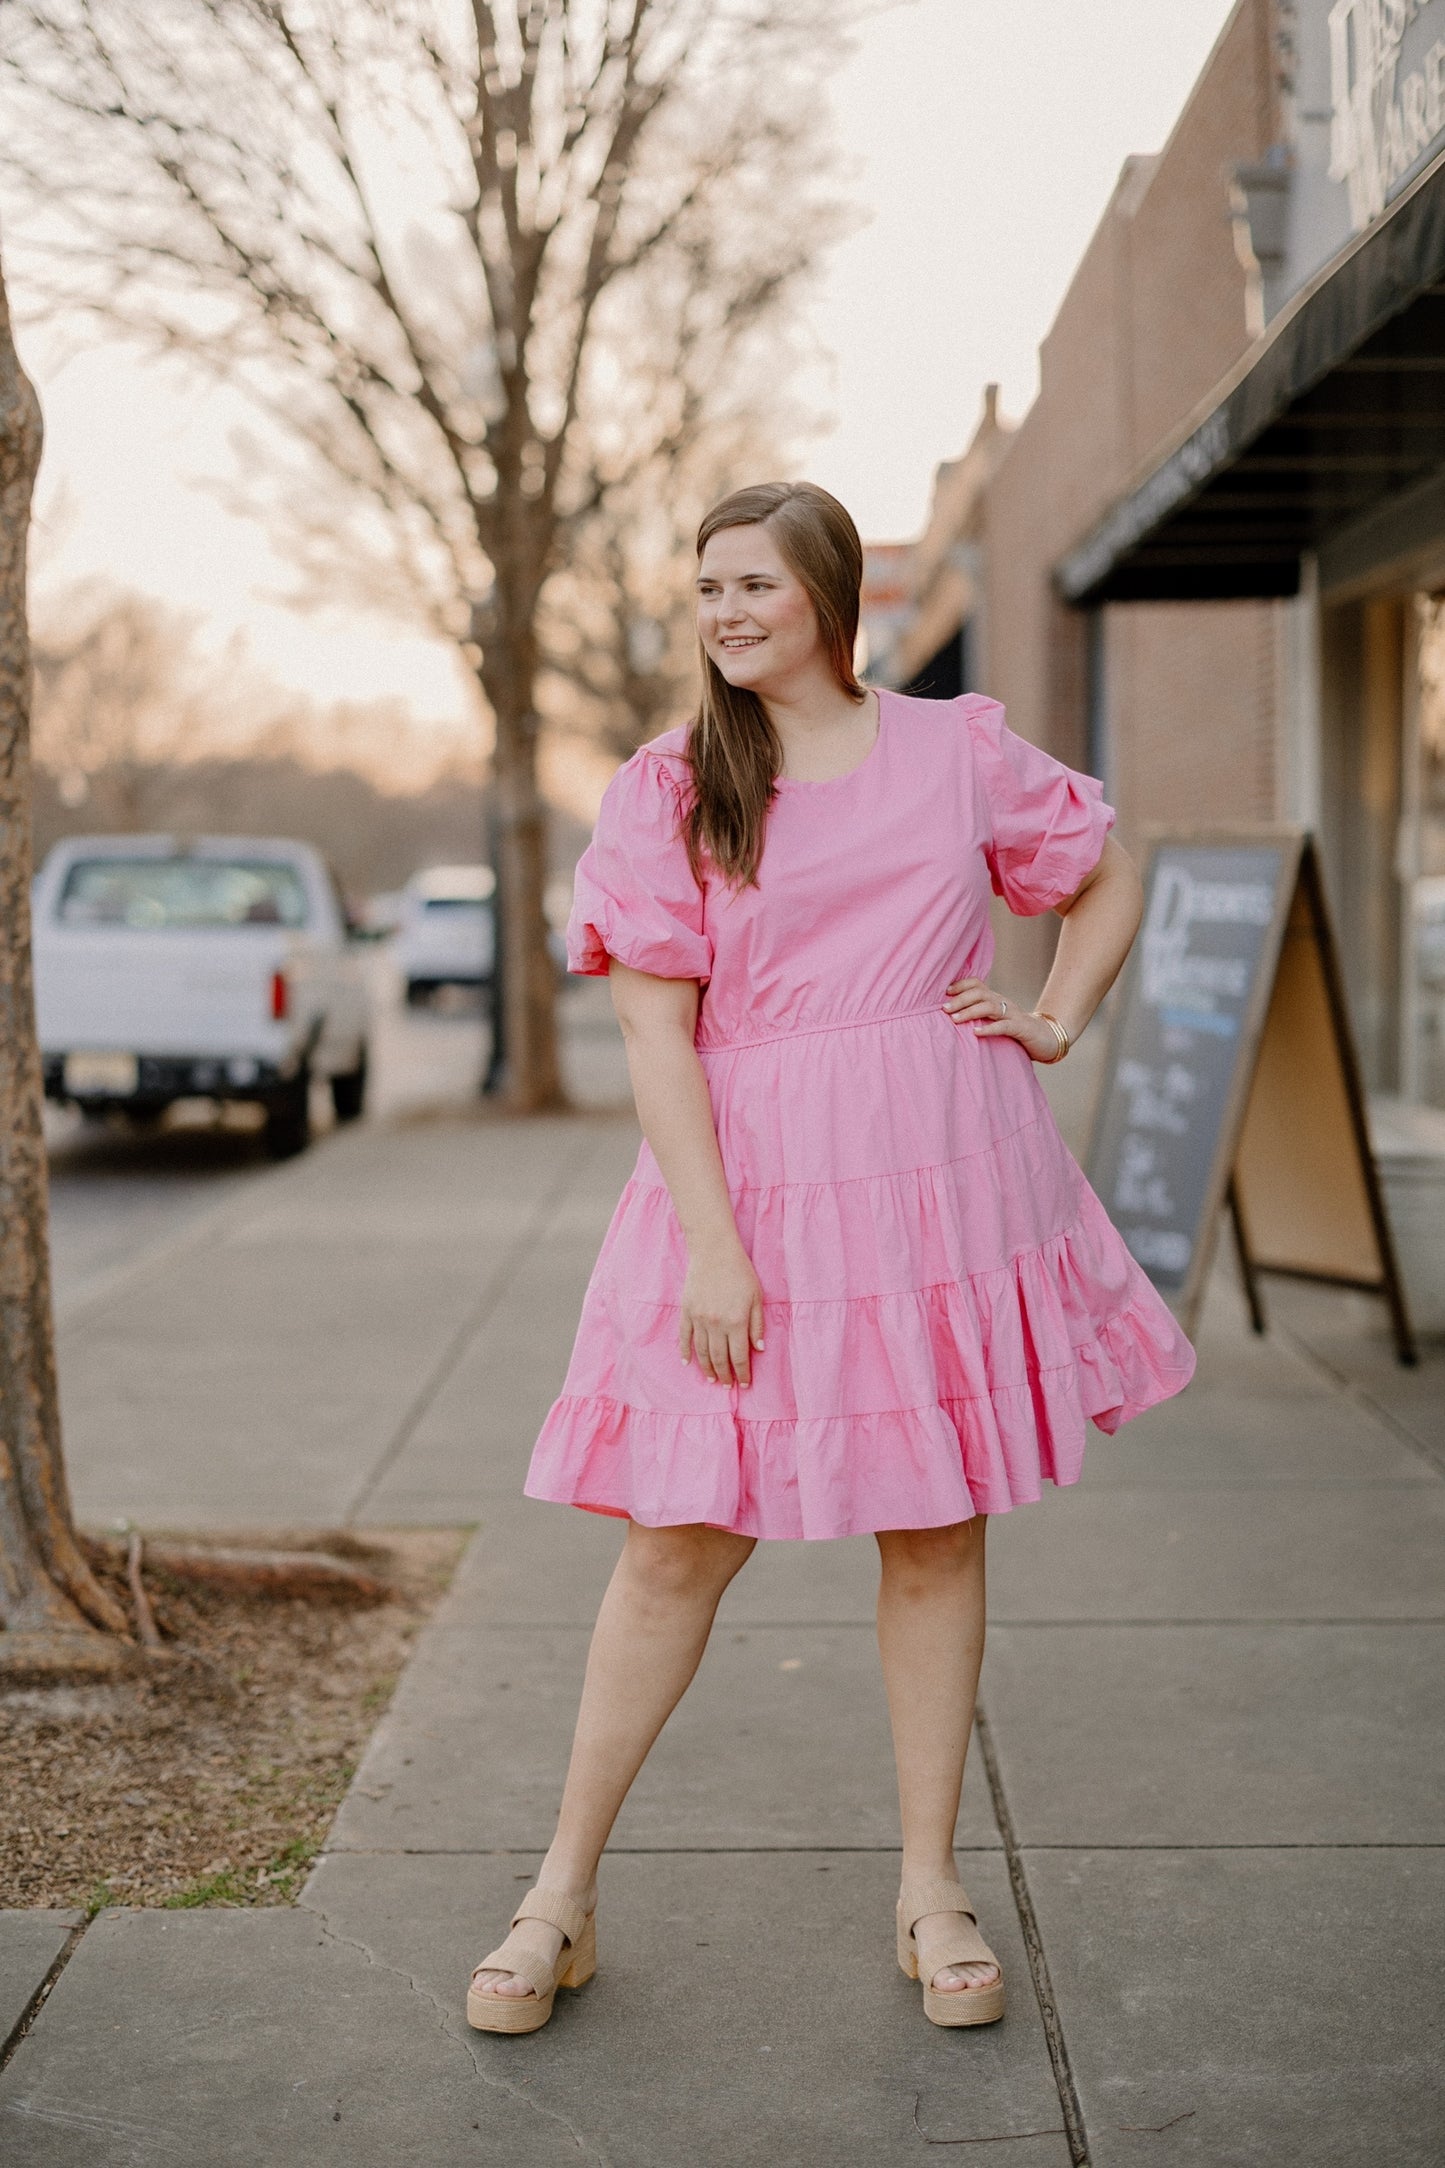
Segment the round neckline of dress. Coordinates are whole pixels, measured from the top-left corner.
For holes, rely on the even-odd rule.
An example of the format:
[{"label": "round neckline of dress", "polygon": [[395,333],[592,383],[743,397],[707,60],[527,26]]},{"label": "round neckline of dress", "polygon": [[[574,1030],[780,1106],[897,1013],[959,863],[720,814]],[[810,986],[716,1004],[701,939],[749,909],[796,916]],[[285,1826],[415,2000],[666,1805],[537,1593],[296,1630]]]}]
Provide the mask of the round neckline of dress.
[{"label": "round neckline of dress", "polygon": [[873,744],[860,762],[851,769],[836,777],[814,779],[779,776],[774,780],[777,788],[816,790],[833,788],[851,781],[864,772],[878,755],[883,741],[886,710],[884,687],[870,687],[878,700],[878,725]]}]

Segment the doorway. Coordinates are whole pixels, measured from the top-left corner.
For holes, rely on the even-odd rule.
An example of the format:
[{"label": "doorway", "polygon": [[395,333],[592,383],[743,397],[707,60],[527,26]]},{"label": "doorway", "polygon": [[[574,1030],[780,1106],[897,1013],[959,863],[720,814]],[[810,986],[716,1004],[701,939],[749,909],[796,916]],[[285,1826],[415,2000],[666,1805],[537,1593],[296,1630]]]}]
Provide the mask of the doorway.
[{"label": "doorway", "polygon": [[1403,717],[1399,872],[1402,884],[1401,1094],[1409,1101],[1445,1110],[1445,589],[1414,595],[1414,666],[1407,676]]},{"label": "doorway", "polygon": [[1444,584],[1334,602],[1321,612],[1321,844],[1349,999],[1367,1090],[1445,1111],[1445,588]]}]

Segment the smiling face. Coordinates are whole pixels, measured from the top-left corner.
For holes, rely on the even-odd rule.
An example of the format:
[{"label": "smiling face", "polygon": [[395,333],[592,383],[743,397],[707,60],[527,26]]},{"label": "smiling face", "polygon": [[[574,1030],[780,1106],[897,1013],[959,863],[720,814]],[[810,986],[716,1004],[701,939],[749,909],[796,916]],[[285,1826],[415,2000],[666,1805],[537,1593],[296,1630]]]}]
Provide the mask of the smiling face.
[{"label": "smiling face", "polygon": [[708,539],[700,561],[696,587],[698,632],[705,652],[730,685],[761,694],[768,688],[824,671],[831,676],[813,602],[796,573],[788,567],[766,524],[722,528]]}]

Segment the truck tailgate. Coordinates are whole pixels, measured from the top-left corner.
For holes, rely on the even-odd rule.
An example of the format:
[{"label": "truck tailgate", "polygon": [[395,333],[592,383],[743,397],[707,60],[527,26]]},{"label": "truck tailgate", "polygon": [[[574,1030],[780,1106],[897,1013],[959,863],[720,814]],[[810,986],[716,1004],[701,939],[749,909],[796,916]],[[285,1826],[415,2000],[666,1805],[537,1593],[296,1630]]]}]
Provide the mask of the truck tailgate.
[{"label": "truck tailgate", "polygon": [[41,1046],[47,1052],[114,1049],[157,1054],[281,1053],[291,1041],[291,1028],[272,1019],[271,986],[273,974],[286,966],[290,942],[285,932],[260,927],[211,931],[37,928],[35,947],[37,1016]]}]

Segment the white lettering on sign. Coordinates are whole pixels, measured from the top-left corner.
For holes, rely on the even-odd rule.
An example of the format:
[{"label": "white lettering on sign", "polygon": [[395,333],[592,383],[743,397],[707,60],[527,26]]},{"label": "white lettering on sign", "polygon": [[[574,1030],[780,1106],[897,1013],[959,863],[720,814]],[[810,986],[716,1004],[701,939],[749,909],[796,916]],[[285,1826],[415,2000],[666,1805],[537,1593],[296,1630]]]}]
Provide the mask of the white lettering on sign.
[{"label": "white lettering on sign", "polygon": [[1191,1245],[1189,1236],[1182,1232],[1146,1226],[1126,1226],[1122,1228],[1127,1246],[1137,1261],[1146,1268],[1178,1274],[1186,1272],[1190,1261]]},{"label": "white lettering on sign", "polygon": [[1143,1139],[1130,1135],[1125,1137],[1113,1199],[1115,1208],[1125,1212],[1144,1212],[1154,1219],[1167,1221],[1174,1216],[1174,1202],[1164,1174],[1158,1170],[1155,1150]]},{"label": "white lettering on sign", "polygon": [[1142,938],[1143,998],[1153,1006],[1213,1014],[1221,999],[1241,1000],[1248,988],[1251,965],[1245,958],[1190,953],[1190,937],[1194,926],[1229,924],[1269,925],[1275,900],[1268,884],[1257,881],[1212,881],[1197,879],[1184,866],[1165,864],[1155,882]]},{"label": "white lettering on sign", "polygon": [[1347,184],[1352,225],[1358,233],[1379,216],[1400,180],[1445,130],[1445,37],[1434,41],[1418,66],[1397,83],[1401,45],[1409,25],[1436,5],[1436,0],[1337,0],[1329,15],[1332,108],[1330,178]]},{"label": "white lettering on sign", "polygon": [[1134,1129],[1154,1129],[1177,1135],[1187,1134],[1190,1126],[1187,1108],[1196,1095],[1197,1087],[1193,1073],[1180,1063],[1169,1063],[1161,1074],[1150,1065],[1126,1058],[1120,1062],[1117,1074],[1118,1088],[1129,1096],[1129,1126]]}]

